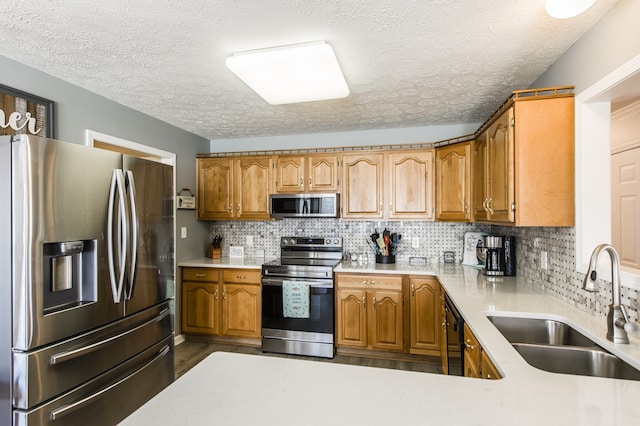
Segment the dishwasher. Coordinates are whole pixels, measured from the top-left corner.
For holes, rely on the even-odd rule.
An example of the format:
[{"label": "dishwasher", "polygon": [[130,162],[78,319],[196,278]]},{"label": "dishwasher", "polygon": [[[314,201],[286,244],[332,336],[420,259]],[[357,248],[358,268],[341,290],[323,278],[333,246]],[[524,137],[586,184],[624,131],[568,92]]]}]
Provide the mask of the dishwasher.
[{"label": "dishwasher", "polygon": [[444,300],[446,324],[446,339],[447,343],[446,348],[446,363],[443,363],[443,373],[449,375],[464,376],[464,358],[463,354],[464,346],[464,320],[456,307],[450,298],[445,292]]}]

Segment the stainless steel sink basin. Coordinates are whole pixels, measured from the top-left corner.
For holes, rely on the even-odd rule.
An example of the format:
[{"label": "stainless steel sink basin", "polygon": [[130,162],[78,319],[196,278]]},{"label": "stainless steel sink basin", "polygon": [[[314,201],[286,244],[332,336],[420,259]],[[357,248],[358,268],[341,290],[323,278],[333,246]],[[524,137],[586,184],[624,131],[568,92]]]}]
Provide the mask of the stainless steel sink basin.
[{"label": "stainless steel sink basin", "polygon": [[513,346],[524,359],[531,365],[542,370],[557,373],[631,380],[640,380],[640,371],[612,354],[599,347],[591,348],[568,346],[553,346],[522,344],[513,344]]},{"label": "stainless steel sink basin", "polygon": [[589,347],[597,345],[594,342],[565,323],[559,321],[547,319],[494,316],[488,316],[488,318],[510,343],[521,343],[551,345],[585,346]]},{"label": "stainless steel sink basin", "polygon": [[539,369],[555,373],[633,380],[640,381],[640,370],[629,364],[601,347],[593,341],[564,322],[554,320],[538,318],[526,318],[499,316],[488,316],[488,318],[512,345],[527,363]]}]

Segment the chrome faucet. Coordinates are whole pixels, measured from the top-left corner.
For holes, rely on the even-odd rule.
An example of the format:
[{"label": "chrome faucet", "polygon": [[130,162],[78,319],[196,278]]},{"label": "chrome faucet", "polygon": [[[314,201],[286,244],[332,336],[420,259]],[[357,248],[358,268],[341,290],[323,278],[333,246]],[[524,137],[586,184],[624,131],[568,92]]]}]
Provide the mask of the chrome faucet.
[{"label": "chrome faucet", "polygon": [[624,307],[621,303],[620,264],[619,256],[614,247],[608,244],[600,244],[594,250],[591,257],[587,273],[583,282],[583,289],[587,291],[594,292],[598,291],[598,287],[597,283],[598,275],[596,270],[600,254],[606,250],[610,256],[612,265],[612,303],[609,307],[607,318],[607,339],[615,343],[629,343],[627,332],[634,330],[634,324],[631,323]]}]

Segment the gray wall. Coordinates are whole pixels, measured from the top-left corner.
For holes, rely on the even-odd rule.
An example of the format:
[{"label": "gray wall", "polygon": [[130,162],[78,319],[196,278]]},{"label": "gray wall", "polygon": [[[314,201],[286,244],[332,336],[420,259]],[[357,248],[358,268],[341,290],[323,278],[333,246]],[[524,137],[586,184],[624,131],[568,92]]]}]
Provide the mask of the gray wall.
[{"label": "gray wall", "polygon": [[[54,101],[54,138],[84,145],[85,128],[123,139],[171,152],[176,154],[176,184],[178,189],[188,187],[195,191],[195,154],[209,151],[209,141],[205,139],[129,108],[47,74],[0,56],[0,84]],[[208,240],[208,224],[196,221],[194,210],[178,210],[177,215],[176,261],[203,256]],[[185,225],[188,230],[188,239],[179,239],[179,231]]]},{"label": "gray wall", "polygon": [[533,83],[531,87],[546,87],[560,85],[575,85],[575,94],[578,94],[630,60],[640,54],[640,26],[638,22],[640,18],[640,0],[620,0],[604,16],[559,59]]}]

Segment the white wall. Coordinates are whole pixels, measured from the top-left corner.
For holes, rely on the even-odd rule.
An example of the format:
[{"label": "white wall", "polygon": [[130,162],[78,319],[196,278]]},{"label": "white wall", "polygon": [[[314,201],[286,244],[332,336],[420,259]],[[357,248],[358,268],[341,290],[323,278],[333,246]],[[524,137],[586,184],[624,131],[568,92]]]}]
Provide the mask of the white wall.
[{"label": "white wall", "polygon": [[[474,133],[482,123],[474,123],[470,124],[462,124],[406,128],[369,130],[359,131],[280,136],[218,140],[211,140],[211,152],[229,152],[318,148],[381,145],[387,145],[421,143],[429,143],[462,136]],[[492,111],[487,111],[488,118]]]}]

